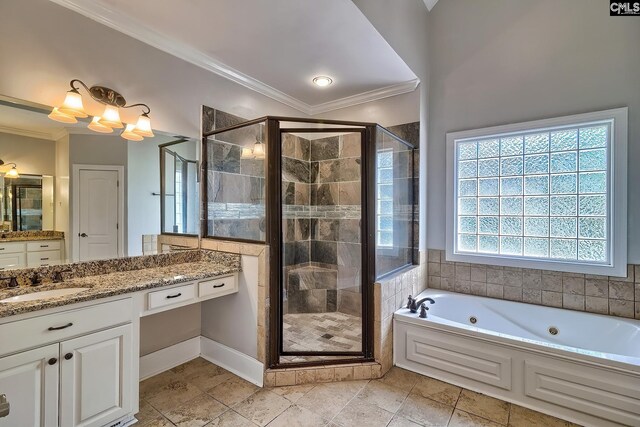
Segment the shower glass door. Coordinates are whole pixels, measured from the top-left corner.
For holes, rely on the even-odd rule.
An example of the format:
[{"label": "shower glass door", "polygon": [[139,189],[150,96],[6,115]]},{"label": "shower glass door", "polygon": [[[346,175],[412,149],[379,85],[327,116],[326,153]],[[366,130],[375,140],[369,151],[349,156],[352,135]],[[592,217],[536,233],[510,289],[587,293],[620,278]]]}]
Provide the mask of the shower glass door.
[{"label": "shower glass door", "polygon": [[363,165],[364,129],[356,128],[330,129],[301,129],[283,128],[280,133],[281,155],[281,200],[282,218],[281,253],[282,266],[281,285],[281,342],[280,363],[303,363],[324,360],[363,358],[363,308],[366,304],[363,292],[363,214],[364,180]]}]

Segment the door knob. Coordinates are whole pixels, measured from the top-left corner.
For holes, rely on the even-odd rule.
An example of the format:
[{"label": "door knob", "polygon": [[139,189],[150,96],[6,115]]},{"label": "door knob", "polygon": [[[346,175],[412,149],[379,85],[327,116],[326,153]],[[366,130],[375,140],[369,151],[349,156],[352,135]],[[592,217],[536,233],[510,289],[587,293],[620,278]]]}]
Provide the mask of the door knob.
[{"label": "door knob", "polygon": [[53,365],[57,363],[57,358],[51,358],[48,360],[48,364],[50,365]]},{"label": "door knob", "polygon": [[85,233],[81,233],[80,235],[79,233],[79,236],[84,238],[89,236]]},{"label": "door knob", "polygon": [[10,413],[10,406],[9,402],[8,402],[5,394],[1,394],[3,395],[0,395],[0,418],[5,417],[7,417]]},{"label": "door knob", "polygon": [[64,360],[69,360],[73,358],[73,353],[69,353],[65,354],[64,358],[66,359]]}]

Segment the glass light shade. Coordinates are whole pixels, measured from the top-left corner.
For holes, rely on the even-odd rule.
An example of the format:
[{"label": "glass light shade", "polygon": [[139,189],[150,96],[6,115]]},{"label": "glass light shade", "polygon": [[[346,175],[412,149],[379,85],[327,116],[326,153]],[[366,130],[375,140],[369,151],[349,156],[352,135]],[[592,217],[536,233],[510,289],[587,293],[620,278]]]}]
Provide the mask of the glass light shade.
[{"label": "glass light shade", "polygon": [[58,108],[54,107],[52,111],[48,116],[51,119],[59,122],[66,123],[77,123],[77,119],[74,116],[70,115],[60,112]]},{"label": "glass light shade", "polygon": [[88,126],[89,129],[100,133],[112,133],[113,129],[101,123],[100,122],[101,117],[99,116],[94,116],[91,122]]},{"label": "glass light shade", "polygon": [[20,175],[19,174],[16,168],[16,166],[12,166],[14,167],[6,173],[5,176],[7,178],[19,178]]},{"label": "glass light shade", "polygon": [[242,149],[241,158],[244,159],[250,159],[254,158],[252,149],[248,148],[244,148]]},{"label": "glass light shade", "polygon": [[141,136],[146,137],[154,137],[151,126],[150,119],[147,114],[140,115],[133,131],[135,133]]},{"label": "glass light shade", "polygon": [[105,126],[112,128],[117,128],[119,129],[124,127],[121,121],[118,107],[110,105],[106,105],[105,109],[102,115],[99,120],[99,123]]},{"label": "glass light shade", "polygon": [[324,76],[318,76],[313,79],[313,83],[320,87],[325,87],[330,85],[334,82],[333,81],[330,77]]},{"label": "glass light shade", "polygon": [[264,148],[264,144],[258,141],[259,142],[256,142],[253,149],[253,153],[256,158],[264,158],[265,154]]},{"label": "glass light shade", "polygon": [[84,109],[81,95],[75,90],[71,90],[67,92],[64,102],[58,109],[60,112],[76,117],[80,118],[84,118],[88,117],[88,116]]},{"label": "glass light shade", "polygon": [[125,129],[121,134],[121,136],[125,139],[132,141],[141,141],[145,138],[133,132],[135,125],[133,124],[127,124]]}]

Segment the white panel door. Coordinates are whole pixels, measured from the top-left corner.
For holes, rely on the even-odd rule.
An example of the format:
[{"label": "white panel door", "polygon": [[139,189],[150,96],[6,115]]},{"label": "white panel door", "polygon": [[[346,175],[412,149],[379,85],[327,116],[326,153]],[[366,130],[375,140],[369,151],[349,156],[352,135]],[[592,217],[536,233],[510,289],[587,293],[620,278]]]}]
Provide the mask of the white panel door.
[{"label": "white panel door", "polygon": [[129,324],[63,342],[60,346],[61,366],[61,386],[60,427],[96,427],[106,425],[132,412],[133,405],[132,384],[132,365],[133,361],[132,334],[132,326]]},{"label": "white panel door", "polygon": [[58,343],[5,357],[0,359],[0,394],[5,394],[10,407],[10,411],[7,417],[0,418],[0,427],[45,427],[58,426],[58,385],[59,363],[58,359],[59,349]]},{"label": "white panel door", "polygon": [[118,257],[118,246],[123,243],[118,241],[118,171],[104,170],[80,169],[79,175],[79,260],[85,261],[114,258]]}]

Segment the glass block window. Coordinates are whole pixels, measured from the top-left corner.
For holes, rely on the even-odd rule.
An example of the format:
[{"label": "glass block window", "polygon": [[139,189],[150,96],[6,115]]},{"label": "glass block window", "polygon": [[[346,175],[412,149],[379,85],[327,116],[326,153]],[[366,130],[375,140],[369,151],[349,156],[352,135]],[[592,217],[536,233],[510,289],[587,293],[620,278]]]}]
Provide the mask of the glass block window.
[{"label": "glass block window", "polygon": [[[607,119],[550,127],[531,127],[512,132],[504,132],[452,139],[449,156],[453,167],[453,181],[449,187],[450,212],[453,217],[449,252],[456,254],[527,261],[546,261],[556,265],[567,263],[576,265],[609,266],[613,265],[614,179],[614,119]],[[530,263],[502,263],[508,265],[540,268]],[[626,155],[626,136],[624,150]]]},{"label": "glass block window", "polygon": [[379,151],[377,155],[377,212],[377,245],[383,247],[393,247],[393,150],[389,150]]}]

